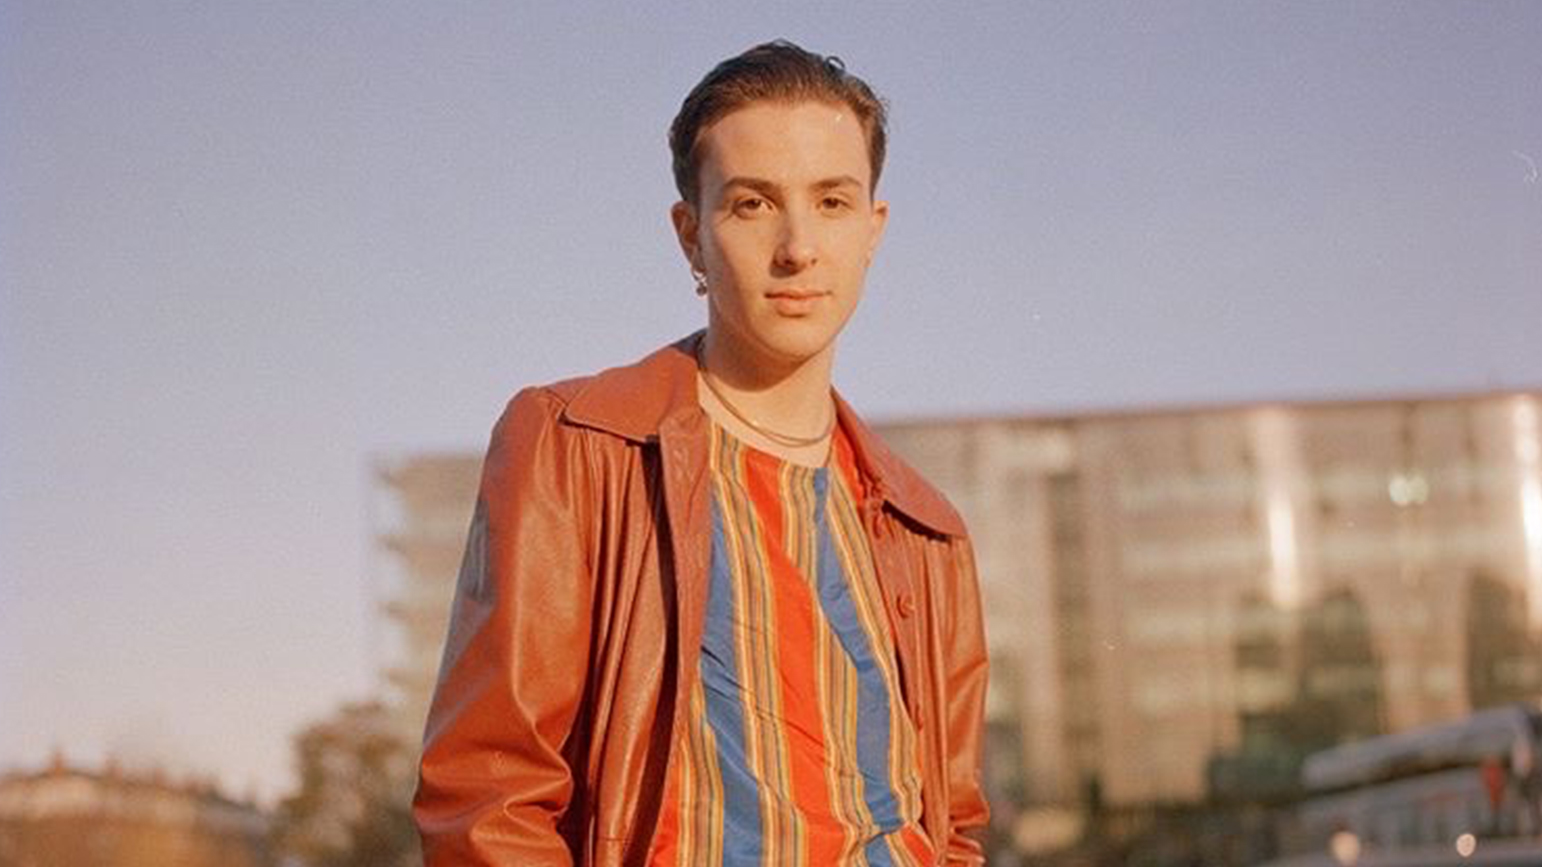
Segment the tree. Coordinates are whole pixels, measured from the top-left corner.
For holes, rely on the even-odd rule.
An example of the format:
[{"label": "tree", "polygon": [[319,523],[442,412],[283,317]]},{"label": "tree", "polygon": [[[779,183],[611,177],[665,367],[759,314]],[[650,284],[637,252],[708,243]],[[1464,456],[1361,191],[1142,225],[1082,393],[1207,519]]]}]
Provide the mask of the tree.
[{"label": "tree", "polygon": [[410,797],[415,778],[416,750],[394,730],[389,709],[377,701],[342,705],[332,716],[307,727],[293,739],[300,782],[298,790],[281,803],[274,824],[274,847],[281,856],[311,867],[378,867],[421,863],[410,813]]}]

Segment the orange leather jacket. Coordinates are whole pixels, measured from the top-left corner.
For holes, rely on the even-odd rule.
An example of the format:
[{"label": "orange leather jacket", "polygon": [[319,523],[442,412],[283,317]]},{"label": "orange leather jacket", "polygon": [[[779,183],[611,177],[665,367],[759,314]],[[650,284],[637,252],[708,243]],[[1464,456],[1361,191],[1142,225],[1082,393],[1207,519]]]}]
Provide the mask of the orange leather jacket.
[{"label": "orange leather jacket", "polygon": [[[436,691],[428,718],[414,809],[427,865],[640,865],[645,862],[671,761],[672,728],[697,675],[708,583],[710,527],[707,469],[708,418],[698,405],[694,347],[700,332],[633,365],[518,393],[493,431]],[[983,826],[988,815],[978,778],[987,663],[973,556],[961,519],[943,497],[885,448],[839,397],[837,410],[870,487],[863,511],[899,657],[904,701],[918,732],[923,766],[923,823],[946,864],[981,864],[981,847],[964,833]]]}]

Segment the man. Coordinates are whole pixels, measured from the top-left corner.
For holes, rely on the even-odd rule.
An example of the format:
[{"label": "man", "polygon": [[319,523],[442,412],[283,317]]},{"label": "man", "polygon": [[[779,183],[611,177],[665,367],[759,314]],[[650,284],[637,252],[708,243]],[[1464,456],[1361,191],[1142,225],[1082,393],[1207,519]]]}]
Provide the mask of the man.
[{"label": "man", "polygon": [[429,865],[979,864],[980,846],[966,835],[987,820],[977,774],[987,663],[972,555],[961,519],[945,500],[885,448],[830,388],[836,339],[855,308],[889,210],[874,194],[884,157],[885,110],[868,86],[833,60],[776,41],[720,63],[686,98],[669,134],[680,200],[671,212],[679,243],[708,307],[707,328],[632,365],[517,394],[493,433],[425,741],[415,812]]}]

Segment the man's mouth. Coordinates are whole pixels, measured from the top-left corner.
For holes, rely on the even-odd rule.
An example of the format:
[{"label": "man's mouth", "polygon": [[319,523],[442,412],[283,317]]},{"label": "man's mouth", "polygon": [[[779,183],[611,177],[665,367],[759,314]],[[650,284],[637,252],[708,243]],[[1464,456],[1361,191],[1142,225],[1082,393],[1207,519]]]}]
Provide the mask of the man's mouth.
[{"label": "man's mouth", "polygon": [[813,312],[820,299],[825,297],[829,293],[808,289],[778,289],[766,293],[766,297],[780,315],[794,317],[804,316]]}]

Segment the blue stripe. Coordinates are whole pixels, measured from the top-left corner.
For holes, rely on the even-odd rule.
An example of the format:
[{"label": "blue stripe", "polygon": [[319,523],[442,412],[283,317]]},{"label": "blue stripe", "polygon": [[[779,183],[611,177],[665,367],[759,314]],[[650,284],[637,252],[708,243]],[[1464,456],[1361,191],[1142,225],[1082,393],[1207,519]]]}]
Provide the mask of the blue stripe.
[{"label": "blue stripe", "polygon": [[745,713],[741,700],[743,690],[735,638],[736,612],[732,577],[721,506],[716,495],[712,499],[712,549],[708,607],[701,654],[700,675],[706,694],[707,721],[715,736],[724,795],[723,864],[760,863],[762,852],[760,793],[755,779],[751,774],[746,746]]},{"label": "blue stripe", "polygon": [[[858,677],[857,756],[859,770],[864,780],[864,800],[875,823],[887,835],[903,825],[897,794],[892,789],[889,764],[891,704],[888,689],[870,637],[863,627],[834,543],[826,512],[827,499],[824,495],[828,480],[822,468],[815,481],[817,495],[816,516],[819,538],[818,577],[819,601],[826,618],[852,663]],[[873,864],[889,864],[888,851],[881,837],[867,846]],[[877,860],[873,843],[883,848],[882,860]]]},{"label": "blue stripe", "polygon": [[892,852],[888,844],[889,836],[885,835],[873,838],[864,848],[866,859],[870,867],[895,867]]}]

